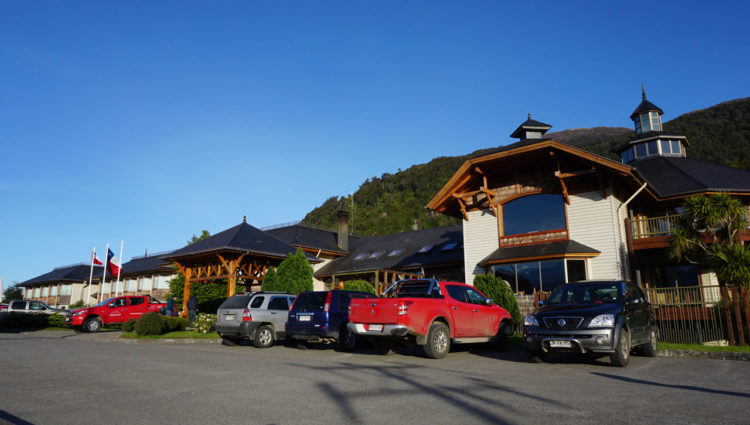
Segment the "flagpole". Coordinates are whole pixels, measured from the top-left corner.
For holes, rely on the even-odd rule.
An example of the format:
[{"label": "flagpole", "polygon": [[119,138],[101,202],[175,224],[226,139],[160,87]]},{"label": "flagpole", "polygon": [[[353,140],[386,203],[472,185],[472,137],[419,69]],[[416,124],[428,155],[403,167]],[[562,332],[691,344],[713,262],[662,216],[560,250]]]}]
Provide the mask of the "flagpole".
[{"label": "flagpole", "polygon": [[90,270],[90,275],[88,287],[88,292],[86,302],[86,306],[90,306],[90,299],[93,274],[94,259],[96,256],[95,246],[94,248],[93,246],[92,251]]},{"label": "flagpole", "polygon": [[[120,251],[118,272],[117,276],[116,291],[115,295],[119,297],[118,292],[119,288],[121,271],[122,271],[123,259],[122,254],[123,250],[124,240],[121,240],[121,247]],[[124,287],[123,289],[123,294],[124,292]]]},{"label": "flagpole", "polygon": [[106,250],[104,266],[103,275],[101,286],[101,288],[99,292],[99,301],[100,303],[103,299],[103,293],[104,285],[106,282],[106,277],[107,267],[109,256],[109,245],[107,242]]}]

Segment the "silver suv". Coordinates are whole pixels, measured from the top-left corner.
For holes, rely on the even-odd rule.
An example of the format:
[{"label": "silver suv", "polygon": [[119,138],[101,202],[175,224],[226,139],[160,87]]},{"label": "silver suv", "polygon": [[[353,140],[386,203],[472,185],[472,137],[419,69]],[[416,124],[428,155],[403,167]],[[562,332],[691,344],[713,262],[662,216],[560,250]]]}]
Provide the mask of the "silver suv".
[{"label": "silver suv", "polygon": [[250,340],[257,348],[268,348],[276,341],[286,338],[285,327],[288,316],[288,312],[296,296],[284,293],[270,292],[258,292],[236,294],[223,302],[217,312],[217,320],[215,326],[216,331],[222,337],[224,345],[238,345],[244,339]]},{"label": "silver suv", "polygon": [[43,302],[34,300],[13,300],[8,304],[7,312],[27,313],[38,314],[46,314],[51,315],[56,313],[63,314],[68,314],[67,310],[53,308]]}]

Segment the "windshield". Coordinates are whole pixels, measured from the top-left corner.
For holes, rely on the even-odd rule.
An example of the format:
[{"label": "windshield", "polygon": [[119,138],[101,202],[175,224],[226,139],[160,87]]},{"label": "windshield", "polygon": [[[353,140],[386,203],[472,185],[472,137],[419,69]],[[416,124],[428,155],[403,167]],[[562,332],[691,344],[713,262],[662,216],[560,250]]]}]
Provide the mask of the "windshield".
[{"label": "windshield", "polygon": [[620,301],[619,283],[610,283],[572,284],[567,284],[559,287],[552,293],[545,304],[564,304],[611,303]]},{"label": "windshield", "polygon": [[104,306],[113,301],[115,299],[114,297],[105,300],[97,304],[96,303],[96,307],[99,307]]}]

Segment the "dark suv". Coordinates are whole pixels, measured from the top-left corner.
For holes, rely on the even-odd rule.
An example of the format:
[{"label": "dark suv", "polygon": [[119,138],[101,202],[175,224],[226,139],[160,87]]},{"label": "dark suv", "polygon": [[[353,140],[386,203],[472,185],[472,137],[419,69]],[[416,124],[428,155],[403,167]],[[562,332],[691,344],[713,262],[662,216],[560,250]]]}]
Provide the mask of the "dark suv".
[{"label": "dark suv", "polygon": [[653,310],[641,289],[633,284],[621,281],[583,281],[563,285],[554,290],[545,302],[541,303],[538,313],[526,316],[524,321],[523,334],[524,345],[529,358],[535,361],[545,361],[549,352],[598,353],[608,353],[613,365],[623,367],[629,363],[631,349],[639,345],[645,356],[655,356],[657,341]]},{"label": "dark suv", "polygon": [[217,312],[216,330],[222,338],[225,345],[237,345],[244,339],[250,340],[257,348],[268,348],[276,341],[285,338],[285,326],[290,306],[295,297],[291,294],[271,292],[258,292],[236,294],[223,302]]},{"label": "dark suv", "polygon": [[289,316],[286,326],[287,335],[291,339],[311,343],[316,342],[337,343],[339,349],[346,351],[354,349],[357,343],[357,336],[347,329],[348,317],[348,308],[352,298],[370,298],[374,296],[370,293],[341,290],[334,290],[330,291],[304,292],[298,295],[289,312]]}]

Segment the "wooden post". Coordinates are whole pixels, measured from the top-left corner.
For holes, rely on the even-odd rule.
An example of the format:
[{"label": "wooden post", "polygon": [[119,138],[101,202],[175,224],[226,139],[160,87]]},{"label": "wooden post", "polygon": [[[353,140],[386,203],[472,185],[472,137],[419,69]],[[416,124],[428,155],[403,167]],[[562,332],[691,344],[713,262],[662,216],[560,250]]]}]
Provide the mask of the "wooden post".
[{"label": "wooden post", "polygon": [[750,344],[750,290],[744,287],[741,287],[742,297],[744,301],[745,326],[744,328],[748,331],[748,340],[749,338],[748,344]]},{"label": "wooden post", "polygon": [[730,304],[731,300],[728,294],[727,286],[722,286],[721,289],[722,301],[724,305],[724,309],[725,317],[727,323],[727,327],[729,340],[729,345],[734,346],[735,344],[734,332],[733,327],[731,315]]},{"label": "wooden post", "polygon": [[744,346],[745,342],[744,331],[742,321],[742,316],[740,312],[740,302],[741,304],[738,288],[731,288],[731,290],[735,312],[736,323],[738,336],[738,345]]},{"label": "wooden post", "polygon": [[188,268],[183,269],[183,273],[185,280],[184,279],[183,296],[183,306],[182,310],[183,312],[182,317],[187,317],[187,306],[191,291],[191,282],[190,280],[192,276],[192,269],[188,267]]}]

